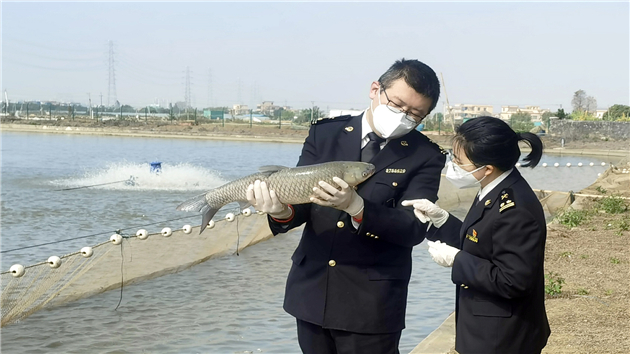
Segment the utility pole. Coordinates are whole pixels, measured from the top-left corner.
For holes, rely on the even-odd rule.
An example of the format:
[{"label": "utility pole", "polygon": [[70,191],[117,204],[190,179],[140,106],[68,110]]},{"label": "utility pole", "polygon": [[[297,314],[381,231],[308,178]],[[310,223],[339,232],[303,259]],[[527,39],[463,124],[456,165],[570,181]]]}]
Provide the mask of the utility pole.
[{"label": "utility pole", "polygon": [[314,112],[314,101],[311,101],[312,105],[311,110],[311,117],[310,124],[314,123],[313,122]]},{"label": "utility pole", "polygon": [[[115,73],[114,62],[114,58],[113,41],[109,40],[109,53],[108,66],[109,64],[108,73],[109,73],[108,80],[108,95],[107,99],[108,107],[112,104],[117,101],[116,94]],[[102,101],[101,104],[102,106]]]},{"label": "utility pole", "polygon": [[442,79],[442,84],[444,88],[445,98],[446,96],[447,105],[451,122],[451,126],[453,130],[453,132],[455,132],[454,123],[454,119],[451,114],[452,110],[452,106],[451,108],[448,98],[448,96],[446,90],[445,82],[443,78],[442,73],[440,73],[440,75]]},{"label": "utility pole", "polygon": [[210,68],[208,68],[208,78],[207,97],[207,105],[208,107],[212,107],[212,72]]},{"label": "utility pole", "polygon": [[89,109],[88,112],[91,119],[93,119],[92,105],[91,102],[91,93],[88,93],[89,101],[89,106],[88,104]]}]

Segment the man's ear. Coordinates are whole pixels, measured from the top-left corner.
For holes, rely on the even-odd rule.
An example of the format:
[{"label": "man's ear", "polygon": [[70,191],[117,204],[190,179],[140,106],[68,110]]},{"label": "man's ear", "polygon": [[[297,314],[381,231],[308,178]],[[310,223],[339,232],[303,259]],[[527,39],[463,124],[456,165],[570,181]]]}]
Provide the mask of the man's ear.
[{"label": "man's ear", "polygon": [[380,85],[377,81],[373,81],[370,88],[369,98],[371,99],[374,99],[378,94],[379,93]]}]

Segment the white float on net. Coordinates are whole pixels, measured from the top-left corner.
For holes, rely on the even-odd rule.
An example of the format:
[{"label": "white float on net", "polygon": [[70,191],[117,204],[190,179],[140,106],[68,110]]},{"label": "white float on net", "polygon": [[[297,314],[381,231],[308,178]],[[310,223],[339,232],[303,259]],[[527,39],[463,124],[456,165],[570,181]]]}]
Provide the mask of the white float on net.
[{"label": "white float on net", "polygon": [[136,233],[137,238],[141,240],[144,240],[148,238],[148,234],[147,230],[143,229],[139,229]]},{"label": "white float on net", "polygon": [[93,254],[93,248],[88,246],[81,248],[80,252],[83,257],[88,258],[92,256]]},{"label": "white float on net", "polygon": [[166,227],[162,229],[161,233],[164,237],[168,237],[172,235],[172,231],[171,228]]},{"label": "white float on net", "polygon": [[56,268],[60,267],[61,263],[61,261],[60,257],[56,256],[50,256],[47,261],[49,264],[51,268]]},{"label": "white float on net", "polygon": [[119,245],[122,241],[122,236],[118,234],[114,234],[110,237],[110,241],[115,245]]},{"label": "white float on net", "polygon": [[192,230],[192,229],[191,225],[187,225],[189,224],[182,226],[182,231],[186,234],[190,234]]},{"label": "white float on net", "polygon": [[10,273],[11,273],[13,277],[22,277],[25,273],[25,269],[23,265],[19,264],[14,264],[10,269]]}]

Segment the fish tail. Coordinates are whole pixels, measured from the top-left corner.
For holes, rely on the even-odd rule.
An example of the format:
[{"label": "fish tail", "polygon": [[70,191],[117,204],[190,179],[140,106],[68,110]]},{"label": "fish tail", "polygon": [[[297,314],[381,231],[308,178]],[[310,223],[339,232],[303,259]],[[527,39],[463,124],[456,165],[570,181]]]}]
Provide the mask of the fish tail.
[{"label": "fish tail", "polygon": [[208,203],[206,197],[206,193],[204,193],[185,201],[176,207],[176,210],[185,211],[197,211],[203,213],[202,219],[202,223],[200,229],[200,234],[203,232],[214,215],[218,212],[219,208],[215,208]]}]

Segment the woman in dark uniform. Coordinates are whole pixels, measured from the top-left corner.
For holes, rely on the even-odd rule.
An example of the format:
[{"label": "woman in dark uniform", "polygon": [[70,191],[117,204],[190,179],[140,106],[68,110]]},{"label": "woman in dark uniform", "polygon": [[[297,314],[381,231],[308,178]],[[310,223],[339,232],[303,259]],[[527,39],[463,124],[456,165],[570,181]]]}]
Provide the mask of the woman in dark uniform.
[{"label": "woman in dark uniform", "polygon": [[544,271],[543,266],[546,235],[546,224],[542,207],[533,191],[515,167],[520,156],[519,141],[525,141],[533,150],[524,160],[524,167],[534,167],[540,160],[543,148],[541,140],[532,133],[516,133],[502,120],[491,117],[480,117],[466,122],[459,127],[454,138],[452,159],[447,162],[446,178],[459,188],[480,188],[479,192],[463,222],[426,199],[404,201],[402,205],[413,205],[416,216],[423,222],[432,221],[427,239],[456,240],[446,243],[429,241],[429,251],[434,261],[443,266],[452,268],[452,280],[456,285],[456,349],[460,354],[479,353],[511,354],[516,353],[540,353],[550,334],[544,303]]}]

